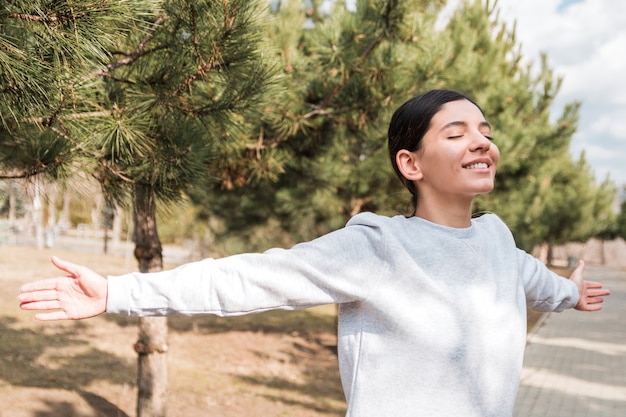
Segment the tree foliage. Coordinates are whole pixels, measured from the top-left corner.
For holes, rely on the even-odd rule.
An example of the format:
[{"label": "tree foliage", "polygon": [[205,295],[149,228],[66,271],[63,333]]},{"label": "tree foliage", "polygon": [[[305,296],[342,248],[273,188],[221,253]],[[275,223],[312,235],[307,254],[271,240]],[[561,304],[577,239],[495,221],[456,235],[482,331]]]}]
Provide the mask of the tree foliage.
[{"label": "tree foliage", "polygon": [[[349,10],[339,1],[328,13],[305,2],[292,1],[278,4],[272,15],[274,23],[270,39],[278,49],[289,93],[276,102],[273,108],[278,124],[256,126],[264,138],[259,143],[259,153],[279,163],[283,173],[273,182],[257,182],[245,176],[245,188],[223,192],[220,188],[193,198],[203,208],[201,216],[222,218],[229,239],[237,235],[250,251],[268,243],[265,234],[269,223],[275,236],[285,232],[294,241],[311,238],[342,226],[348,217],[364,210],[391,213],[399,207],[406,210],[406,199],[389,165],[385,142],[387,124],[395,105],[421,89],[419,84],[408,85],[404,73],[414,71],[410,48],[420,53],[414,56],[422,58],[420,41],[433,36],[437,12],[444,2],[372,1],[358,1],[355,10]],[[422,73],[421,82],[428,85],[427,76]],[[424,31],[423,38],[415,34]]]},{"label": "tree foliage", "polygon": [[110,59],[109,50],[132,29],[135,17],[143,15],[152,2],[145,0],[141,2],[107,1],[40,1],[6,0],[0,13],[0,147],[0,165],[4,176],[29,176],[41,173],[55,177],[62,173],[75,149],[64,137],[62,115],[73,112],[75,107],[82,105],[78,90],[95,68],[103,67]]},{"label": "tree foliage", "polygon": [[[598,217],[610,222],[610,202],[615,193],[609,181],[598,186],[583,156],[577,162],[569,154],[570,141],[577,125],[579,103],[568,103],[554,122],[551,112],[562,81],[551,69],[544,55],[537,66],[524,62],[514,30],[499,21],[495,2],[465,1],[448,22],[442,25],[438,17],[443,2],[359,1],[353,11],[338,1],[327,13],[313,3],[292,1],[275,4],[270,39],[278,50],[289,91],[273,108],[279,124],[259,126],[259,154],[274,161],[283,173],[272,182],[259,183],[244,174],[240,178],[245,187],[225,191],[219,187],[194,196],[201,218],[222,219],[213,230],[219,241],[229,242],[230,251],[254,250],[285,241],[284,234],[294,241],[309,239],[342,226],[351,215],[367,210],[383,213],[410,213],[408,198],[390,168],[385,144],[387,125],[394,109],[417,93],[433,88],[451,88],[467,93],[479,102],[494,129],[495,141],[502,153],[495,192],[477,199],[476,212],[496,211],[510,226],[520,246],[529,249],[543,241],[582,240],[597,233]],[[584,204],[572,199],[584,190]],[[274,242],[267,235],[282,236]]]},{"label": "tree foliage", "polygon": [[[0,17],[3,30],[0,48],[2,93],[6,99],[2,104],[2,130],[0,134],[0,163],[5,177],[25,177],[44,174],[57,178],[64,173],[87,172],[100,182],[107,198],[133,207],[135,254],[142,272],[162,270],[162,250],[156,222],[157,201],[169,203],[176,201],[202,178],[226,183],[233,180],[228,169],[234,154],[240,166],[251,152],[232,153],[254,142],[246,128],[246,120],[264,120],[264,100],[272,98],[272,88],[276,85],[269,51],[260,49],[263,32],[260,3],[246,0],[214,1],[165,0],[161,1],[45,1],[38,2],[14,2]],[[138,416],[165,415],[166,367],[163,346],[167,345],[166,321],[157,318],[140,319],[139,340],[135,346],[139,355]],[[30,65],[32,72],[19,73],[19,65]],[[23,100],[19,88],[31,87]]]},{"label": "tree foliage", "polygon": [[[620,205],[620,210],[617,216],[616,222],[616,226],[615,228],[617,236],[622,238],[622,239],[626,240],[626,199],[623,199]],[[626,188],[622,189],[622,194],[626,193]]]}]

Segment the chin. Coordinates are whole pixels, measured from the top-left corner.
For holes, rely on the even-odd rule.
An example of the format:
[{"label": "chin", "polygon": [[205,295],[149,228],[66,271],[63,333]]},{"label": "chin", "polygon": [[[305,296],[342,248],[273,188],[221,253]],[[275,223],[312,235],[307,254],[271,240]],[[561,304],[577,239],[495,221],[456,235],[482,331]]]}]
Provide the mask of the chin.
[{"label": "chin", "polygon": [[490,184],[490,185],[480,188],[482,189],[477,190],[476,195],[488,194],[489,193],[494,190],[494,184]]}]

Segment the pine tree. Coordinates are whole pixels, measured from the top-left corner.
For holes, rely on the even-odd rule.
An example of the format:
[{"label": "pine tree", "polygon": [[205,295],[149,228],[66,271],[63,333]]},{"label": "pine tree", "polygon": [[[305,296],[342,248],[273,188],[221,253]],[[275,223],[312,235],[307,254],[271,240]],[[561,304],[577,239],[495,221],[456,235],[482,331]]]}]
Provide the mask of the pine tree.
[{"label": "pine tree", "polygon": [[[225,221],[229,242],[235,232],[247,246],[232,248],[238,250],[256,250],[271,244],[261,233],[271,224],[273,234],[282,236],[275,244],[309,239],[342,226],[350,216],[365,210],[391,213],[398,210],[406,211],[408,200],[390,167],[386,149],[386,133],[388,122],[395,107],[419,91],[437,85],[427,80],[433,64],[430,55],[423,53],[432,46],[436,50],[434,26],[438,11],[444,2],[385,1],[358,1],[355,10],[348,10],[343,2],[336,2],[333,9],[326,13],[308,2],[286,2],[275,9],[273,14],[274,24],[270,38],[279,49],[284,75],[291,86],[289,92],[273,108],[280,123],[259,126],[263,139],[258,148],[261,154],[280,165],[284,172],[271,182],[244,181],[245,189],[215,190],[208,199],[215,204],[208,205],[206,196],[197,196],[196,202],[204,208],[201,215],[205,218],[218,216]],[[223,210],[235,202],[243,202],[238,212]]]},{"label": "pine tree", "polygon": [[[436,25],[440,5],[411,2],[356,2],[356,11],[347,10],[341,1],[327,14],[294,1],[278,5],[273,15],[276,23],[270,37],[280,50],[285,75],[291,83],[290,93],[273,107],[284,120],[279,124],[261,126],[260,154],[279,165],[284,172],[271,183],[256,183],[242,174],[243,189],[213,190],[208,198],[215,204],[209,206],[203,196],[194,199],[207,209],[200,209],[203,217],[222,218],[221,229],[231,243],[235,235],[241,242],[229,251],[256,250],[272,245],[268,232],[282,237],[274,243],[287,244],[319,235],[342,226],[351,215],[366,209],[384,213],[410,212],[406,195],[390,168],[385,147],[387,124],[393,110],[416,93],[432,88],[452,88],[467,93],[481,103],[487,118],[494,127],[495,142],[503,153],[495,191],[476,200],[476,211],[495,211],[510,225],[520,246],[529,249],[554,235],[552,223],[575,229],[564,214],[560,220],[546,214],[552,210],[549,202],[550,188],[542,189],[542,184],[560,183],[565,188],[587,182],[590,201],[611,199],[591,181],[592,174],[583,160],[575,161],[569,155],[571,136],[576,131],[579,103],[568,104],[555,122],[551,121],[551,108],[563,80],[556,77],[543,55],[538,68],[523,62],[514,31],[499,21],[495,3],[477,1],[465,2],[443,28]],[[573,209],[579,214],[577,221],[589,225],[593,211]],[[581,168],[577,175],[553,177],[559,169],[571,171],[574,166]],[[235,213],[226,209],[236,203],[241,202],[241,210]],[[608,216],[605,210],[592,216]],[[573,239],[589,233],[580,231]]]},{"label": "pine tree", "polygon": [[[120,185],[131,182],[135,223],[135,252],[141,271],[150,272],[162,269],[161,245],[158,237],[155,213],[157,199],[173,202],[199,179],[207,176],[235,182],[219,163],[211,163],[216,159],[227,159],[232,156],[232,150],[250,142],[249,137],[238,124],[247,118],[260,118],[261,96],[273,73],[258,51],[261,35],[257,21],[258,9],[255,3],[246,1],[218,2],[171,1],[163,3],[163,9],[151,23],[151,31],[130,39],[120,59],[110,64],[104,77],[106,95],[100,102],[110,115],[102,120],[94,147],[102,149],[100,179],[113,194],[120,190]],[[139,390],[138,415],[164,415],[165,379],[166,322],[164,318],[145,318],[140,320],[140,337],[136,347],[139,354]],[[136,56],[131,64],[115,67],[116,62]]]},{"label": "pine tree", "polygon": [[[623,200],[620,205],[620,210],[617,216],[616,223],[616,232],[617,236],[622,238],[622,239],[626,240],[626,200]],[[626,192],[626,188],[622,188],[622,194]]]},{"label": "pine tree", "polygon": [[[110,0],[91,2],[16,2],[1,16],[3,28],[1,90],[7,99],[2,104],[1,168],[7,176],[26,177],[41,173],[56,178],[77,169],[91,174],[101,183],[107,199],[133,207],[135,254],[142,272],[162,270],[162,249],[156,222],[157,206],[174,204],[200,180],[209,177],[218,182],[238,181],[229,171],[228,159],[245,158],[255,160],[253,150],[241,154],[239,150],[255,142],[245,128],[246,119],[264,120],[264,97],[273,98],[272,90],[276,85],[269,51],[261,52],[263,15],[260,3],[244,0],[234,0],[227,2],[175,0],[132,2]],[[167,326],[165,318],[140,318],[138,342],[134,345],[139,357],[137,416],[165,416],[166,410],[167,370],[166,366]],[[243,161],[229,164],[247,165]]]},{"label": "pine tree", "polygon": [[[476,211],[493,211],[499,214],[512,229],[519,246],[528,250],[540,242],[559,243],[569,240],[580,240],[592,236],[598,218],[610,218],[610,201],[614,196],[609,183],[598,186],[583,156],[577,161],[572,160],[569,150],[571,139],[577,128],[579,103],[569,103],[555,122],[551,122],[551,107],[563,81],[549,68],[546,55],[542,56],[539,67],[521,64],[522,58],[515,37],[515,32],[498,21],[496,3],[474,1],[464,3],[442,32],[442,36],[450,36],[451,41],[443,75],[452,87],[468,93],[481,103],[487,119],[494,127],[493,135],[502,155],[496,179],[496,190],[477,199]],[[575,193],[584,193],[583,201],[574,201]]]}]

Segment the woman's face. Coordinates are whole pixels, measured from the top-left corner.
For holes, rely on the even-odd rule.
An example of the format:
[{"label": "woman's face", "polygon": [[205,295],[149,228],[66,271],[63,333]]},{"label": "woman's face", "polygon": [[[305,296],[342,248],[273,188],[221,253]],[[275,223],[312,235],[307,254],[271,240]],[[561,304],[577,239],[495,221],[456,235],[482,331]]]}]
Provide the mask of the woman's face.
[{"label": "woman's face", "polygon": [[432,118],[429,129],[423,137],[421,149],[415,152],[416,161],[420,173],[416,182],[421,197],[428,198],[428,194],[437,193],[441,195],[461,195],[470,197],[489,192],[493,189],[497,165],[500,158],[499,150],[491,140],[491,129],[479,108],[466,99],[445,103],[439,112]]}]

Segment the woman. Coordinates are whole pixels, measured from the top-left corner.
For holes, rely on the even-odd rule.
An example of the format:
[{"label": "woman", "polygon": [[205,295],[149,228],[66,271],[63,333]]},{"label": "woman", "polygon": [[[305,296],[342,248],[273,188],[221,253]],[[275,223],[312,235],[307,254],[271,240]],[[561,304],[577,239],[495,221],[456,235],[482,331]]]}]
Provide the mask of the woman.
[{"label": "woman", "polygon": [[434,90],[411,99],[395,112],[389,127],[389,150],[394,169],[413,196],[415,216],[385,217],[366,212],[353,217],[344,228],[287,250],[274,249],[261,254],[245,254],[190,263],[170,271],[146,274],[135,273],[106,279],[86,268],[53,257],[53,264],[70,275],[23,285],[19,298],[21,308],[27,310],[55,310],[37,314],[39,320],[82,319],[106,312],[130,315],[200,314],[236,315],[275,309],[294,309],[329,303],[339,303],[338,349],[341,378],[348,406],[347,416],[511,416],[518,387],[526,337],[526,307],[542,311],[561,311],[571,307],[588,311],[599,310],[603,297],[609,294],[600,284],[582,280],[585,263],[581,263],[568,280],[554,274],[533,257],[516,248],[511,232],[496,215],[487,214],[473,219],[471,209],[475,195],[491,192],[500,155],[481,109],[466,96],[449,90]]}]

